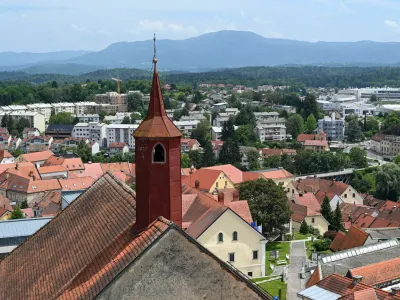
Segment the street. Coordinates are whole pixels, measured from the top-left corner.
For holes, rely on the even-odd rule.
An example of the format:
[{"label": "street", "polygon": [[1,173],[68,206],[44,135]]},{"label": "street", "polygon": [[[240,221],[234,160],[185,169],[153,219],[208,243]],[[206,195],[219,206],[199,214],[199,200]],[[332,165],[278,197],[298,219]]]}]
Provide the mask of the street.
[{"label": "street", "polygon": [[305,242],[303,241],[295,241],[291,243],[290,265],[288,269],[287,292],[287,299],[297,299],[297,293],[305,288],[305,283],[304,279],[300,279],[299,274],[301,270],[303,264],[307,259],[306,255]]}]

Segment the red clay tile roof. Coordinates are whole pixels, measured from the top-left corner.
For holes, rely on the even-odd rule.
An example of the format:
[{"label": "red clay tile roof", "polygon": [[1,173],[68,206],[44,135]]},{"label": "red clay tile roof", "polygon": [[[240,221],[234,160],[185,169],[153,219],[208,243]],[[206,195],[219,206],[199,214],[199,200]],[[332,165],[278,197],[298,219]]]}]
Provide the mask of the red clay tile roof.
[{"label": "red clay tile roof", "polygon": [[22,161],[30,162],[46,161],[47,159],[55,154],[52,151],[48,150],[47,150],[45,151],[37,152],[25,154],[21,154],[20,157],[24,160]]},{"label": "red clay tile roof", "polygon": [[127,144],[123,142],[112,142],[111,144],[110,142],[109,148],[121,148],[121,149],[125,147],[126,145],[127,147]]},{"label": "red clay tile roof", "polygon": [[313,273],[309,279],[306,284],[306,288],[308,288],[314,285],[320,281],[321,280],[320,275],[320,269],[318,264]]},{"label": "red clay tile roof", "polygon": [[249,181],[256,180],[260,178],[267,179],[264,176],[264,175],[258,173],[248,172],[244,172],[242,173],[243,177],[243,182]]},{"label": "red clay tile roof", "polygon": [[0,217],[2,217],[7,214],[11,212],[11,211],[6,209],[2,207],[0,207]]},{"label": "red clay tile roof", "polygon": [[45,208],[51,203],[53,203],[57,204],[61,207],[61,191],[52,191],[48,192],[42,192],[37,195],[28,203],[30,207],[34,207]]},{"label": "red clay tile roof", "polygon": [[377,134],[372,137],[371,136],[371,140],[375,141],[380,142],[385,139],[386,135],[385,134],[381,134],[379,133]]},{"label": "red clay tile roof", "polygon": [[66,172],[67,170],[66,168],[60,165],[55,165],[53,166],[44,166],[39,168],[39,173],[41,174],[45,174],[59,172]]},{"label": "red clay tile roof", "polygon": [[258,172],[258,174],[262,174],[266,179],[277,180],[282,179],[293,178],[296,176],[292,174],[284,169],[279,169],[277,170],[273,170],[261,172]]},{"label": "red clay tile roof", "polygon": [[[129,237],[132,233],[131,229],[136,219],[135,193],[125,185],[108,174],[106,174],[47,225],[43,227],[0,262],[0,277],[4,279],[0,287],[0,299],[6,299],[11,295],[20,299],[54,299],[58,297],[60,292],[64,291],[65,295],[70,296],[74,299],[78,298],[70,295],[83,295],[81,299],[93,298],[92,295],[102,289],[119,271],[119,263],[107,265],[112,268],[104,268],[104,261],[98,258],[107,258],[106,262],[112,262],[121,251],[126,244],[131,241]],[[114,276],[93,276],[99,272],[91,273],[91,270],[104,271],[109,275],[114,274]],[[86,281],[91,280],[91,284],[83,286],[82,277]],[[47,249],[45,255],[38,255],[43,249]],[[35,268],[32,268],[32,262],[35,262]],[[24,281],[21,285],[14,283]],[[68,259],[60,260],[60,256]],[[107,225],[105,229],[101,222]],[[91,245],[88,252],[87,245]],[[71,282],[71,278],[76,280]]]},{"label": "red clay tile roof", "polygon": [[184,144],[190,147],[192,147],[197,144],[198,145],[200,145],[198,141],[196,140],[198,139],[181,139],[181,144]]},{"label": "red clay tile roof", "polygon": [[366,228],[370,227],[371,224],[375,221],[375,217],[371,217],[373,216],[362,214],[364,215],[359,215],[359,217],[352,223],[355,225],[360,227],[361,228]]},{"label": "red clay tile roof", "polygon": [[321,206],[315,196],[311,193],[306,193],[302,194],[296,194],[294,195],[296,203],[301,205],[305,206],[311,210],[316,212],[321,210]]},{"label": "red clay tile roof", "polygon": [[76,170],[84,170],[84,165],[81,159],[82,158],[65,158],[62,164],[62,166],[66,168],[66,169],[71,171]]},{"label": "red clay tile roof", "polygon": [[292,155],[297,153],[296,149],[282,149],[282,154],[285,154]]},{"label": "red clay tile roof", "polygon": [[108,171],[119,171],[131,174],[131,164],[127,162],[120,162],[116,163],[102,163],[101,166],[104,173],[105,173]]},{"label": "red clay tile roof", "polygon": [[356,291],[350,294],[343,296],[338,299],[343,300],[376,300],[378,299],[377,294],[374,288],[370,287],[372,288],[367,288],[365,289],[366,290]]},{"label": "red clay tile roof", "polygon": [[390,201],[392,200],[387,200],[385,201],[380,203],[377,207],[380,211],[385,210],[392,210],[400,207],[400,204],[398,202]]},{"label": "red clay tile roof", "polygon": [[301,143],[306,141],[309,140],[314,140],[315,138],[315,134],[299,134],[297,137],[297,142]]},{"label": "red clay tile roof", "polygon": [[351,248],[363,246],[368,237],[368,234],[360,228],[358,226],[352,225],[346,235],[342,240],[341,244],[338,247],[336,244],[334,245],[337,250],[337,251],[342,250],[351,249]]},{"label": "red clay tile roof", "polygon": [[182,135],[178,128],[174,124],[168,117],[165,112],[159,78],[158,73],[155,66],[153,77],[148,113],[146,117],[139,126],[136,130],[133,135],[135,137],[146,137],[150,138],[155,137],[181,137]]},{"label": "red clay tile roof", "polygon": [[325,147],[328,146],[328,142],[327,141],[313,140],[306,140],[304,143],[305,146],[321,146]]},{"label": "red clay tile roof", "polygon": [[263,148],[262,150],[261,148],[262,156],[262,157],[279,156],[283,155],[282,154],[282,149],[275,149]]},{"label": "red clay tile roof", "polygon": [[82,177],[78,178],[60,179],[59,178],[59,182],[63,191],[80,190],[84,190],[89,188],[93,184],[95,180],[91,177]]},{"label": "red clay tile roof", "polygon": [[348,187],[350,186],[342,182],[329,180],[320,179],[320,178],[309,177],[305,179],[299,180],[293,182],[294,187],[299,191],[312,191],[321,205],[326,194],[330,200],[336,195],[340,196]]},{"label": "red clay tile roof", "polygon": [[243,219],[248,223],[251,224],[253,221],[252,217],[248,203],[248,201],[244,200],[240,200],[242,201],[234,201],[227,204],[228,207],[230,208]]},{"label": "red clay tile roof", "polygon": [[34,164],[29,162],[23,162],[21,163],[4,164],[0,165],[0,174],[13,174],[18,175],[22,177],[29,178],[33,178],[34,175],[37,179],[40,179],[40,176]]},{"label": "red clay tile roof", "polygon": [[204,168],[203,169],[223,171],[228,178],[235,184],[238,184],[243,182],[243,172],[237,168],[230,164],[225,164],[227,165],[222,165]]},{"label": "red clay tile roof", "polygon": [[3,173],[0,177],[0,182],[2,182],[2,188],[13,191],[18,192],[30,194],[32,193],[36,193],[54,190],[61,190],[61,187],[57,179],[43,180],[33,180],[19,176],[11,173],[7,179]]},{"label": "red clay tile roof", "polygon": [[307,207],[302,205],[296,204],[291,201],[289,201],[289,206],[292,212],[291,219],[295,222],[301,223],[305,218],[307,215]]},{"label": "red clay tile roof", "polygon": [[4,208],[9,211],[13,211],[13,209],[10,203],[12,202],[9,199],[4,196],[0,194],[0,207],[3,208]]},{"label": "red clay tile roof", "polygon": [[340,232],[338,232],[335,237],[330,246],[330,249],[336,252],[340,250],[340,247],[342,243],[346,236],[344,233]]},{"label": "red clay tile roof", "polygon": [[13,156],[6,150],[0,150],[0,161],[4,159],[5,158],[12,158]]},{"label": "red clay tile roof", "polygon": [[196,167],[195,169],[194,167],[192,171],[192,168],[182,168],[181,171],[182,171],[182,175],[186,176],[190,175],[190,172],[194,172],[193,173],[197,171]]},{"label": "red clay tile roof", "polygon": [[181,183],[189,185],[194,188],[196,180],[199,181],[199,186],[200,190],[207,191],[209,191],[220,176],[223,172],[222,171],[202,168],[190,175],[183,179]]},{"label": "red clay tile roof", "polygon": [[359,275],[363,276],[362,282],[366,284],[373,285],[381,284],[395,279],[399,278],[400,274],[400,258],[396,258],[394,259],[388,260],[373,264],[372,264],[349,270],[351,276]]},{"label": "red clay tile roof", "polygon": [[389,227],[390,222],[391,224],[390,220],[388,220],[380,218],[375,218],[371,225],[370,224],[369,228],[380,228]]},{"label": "red clay tile roof", "polygon": [[89,176],[95,179],[96,180],[101,177],[104,173],[103,171],[100,163],[92,163],[88,164],[84,164],[85,169],[83,170],[75,171],[71,171],[71,174],[73,174],[75,178],[76,177],[87,177]]}]

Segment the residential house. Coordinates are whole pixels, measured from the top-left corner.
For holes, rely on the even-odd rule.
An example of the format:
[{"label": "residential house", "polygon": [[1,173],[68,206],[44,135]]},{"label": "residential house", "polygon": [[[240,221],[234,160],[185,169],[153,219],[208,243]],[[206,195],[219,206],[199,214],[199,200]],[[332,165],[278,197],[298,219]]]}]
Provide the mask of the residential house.
[{"label": "residential house", "polygon": [[307,205],[298,204],[292,201],[289,201],[289,205],[292,212],[291,218],[292,222],[292,229],[296,232],[300,231],[301,224],[304,220],[308,225],[318,229],[320,234],[324,234],[327,230],[328,232],[329,223],[322,215],[320,212],[306,206]]},{"label": "residential house", "polygon": [[251,172],[263,175],[265,179],[269,179],[274,181],[275,183],[284,186],[282,187],[287,187],[294,179],[295,181],[295,175],[292,174],[284,169],[280,168],[275,168],[277,169],[271,169],[255,171],[251,171]]},{"label": "residential house", "polygon": [[193,173],[182,180],[182,183],[186,184],[200,190],[211,194],[221,189],[230,188],[234,188],[234,184],[223,171],[202,168]]},{"label": "residential house", "polygon": [[264,149],[260,149],[260,156],[263,160],[269,157],[276,156],[288,155],[289,156],[295,156],[296,154],[296,150],[294,149],[278,149],[262,148]]},{"label": "residential house", "polygon": [[297,142],[303,145],[308,140],[313,140],[326,141],[327,137],[325,132],[321,131],[317,132],[319,133],[313,134],[299,134],[297,137]]},{"label": "residential house", "polygon": [[192,131],[196,129],[198,124],[201,121],[195,120],[193,121],[174,121],[175,126],[179,129],[184,137],[190,137],[192,132]]},{"label": "residential house", "polygon": [[39,218],[48,217],[53,217],[57,215],[61,210],[61,191],[50,191],[46,192],[43,192],[36,195],[29,204],[29,207],[32,208],[35,217],[41,217]]},{"label": "residential house", "polygon": [[33,137],[23,140],[20,146],[21,150],[24,152],[28,153],[45,151],[50,150],[53,139],[53,137],[49,136],[43,136],[45,137],[38,136],[37,137]]},{"label": "residential house", "polygon": [[17,157],[15,161],[18,162],[30,162],[40,166],[42,166],[48,158],[54,155],[54,154],[52,151],[48,150],[47,151],[35,152],[26,154],[22,154],[18,157]]},{"label": "residential house", "polygon": [[100,121],[100,119],[99,114],[81,114],[76,116],[79,120],[79,122],[84,123],[94,122],[99,123]]},{"label": "residential house", "polygon": [[337,194],[345,203],[350,203],[362,205],[363,203],[363,197],[351,186],[342,182],[333,180],[328,180],[312,177],[307,177],[307,178],[294,181],[287,186],[287,191],[289,199],[293,193],[306,192],[312,192],[316,197],[321,204],[326,195],[331,201]]},{"label": "residential house", "polygon": [[104,173],[102,169],[102,167],[100,163],[87,163],[85,164],[84,165],[84,170],[75,171],[71,171],[70,174],[72,178],[79,177],[91,177],[96,180],[101,177]]},{"label": "residential house", "polygon": [[29,178],[34,179],[32,178],[38,179],[40,178],[39,174],[35,165],[35,164],[28,162],[23,162],[21,163],[13,163],[0,165],[0,173],[1,175],[10,174],[14,174],[22,177]]},{"label": "residential house", "polygon": [[124,154],[129,152],[129,148],[127,144],[123,142],[112,142],[114,143],[110,143],[108,147],[108,153],[112,156],[116,154],[117,153],[122,153]]},{"label": "residential house", "polygon": [[71,171],[77,171],[84,170],[85,168],[81,158],[77,157],[70,158],[58,157],[57,157],[53,155],[48,158],[43,165],[44,166],[61,166],[65,168],[66,170]]},{"label": "residential house", "polygon": [[[129,188],[106,174],[92,186],[88,192],[84,193],[50,223],[25,241],[18,249],[1,261],[0,276],[5,279],[0,287],[0,295],[8,295],[12,298],[25,299],[53,299],[57,298],[74,299],[120,299],[130,297],[136,299],[160,299],[160,294],[163,299],[179,298],[188,299],[195,295],[210,298],[219,293],[230,299],[270,299],[266,295],[234,268],[222,261],[188,233],[203,231],[199,221],[193,223],[193,229],[188,228],[185,232],[172,222],[160,217],[153,222],[139,235],[132,230],[136,220],[135,195]],[[68,257],[68,272],[59,269],[66,265],[54,264],[48,255],[38,256],[36,248],[39,244],[42,251],[48,253],[56,249],[59,256]],[[238,228],[238,242],[258,233],[247,224],[248,231]],[[219,205],[215,213],[221,214],[225,211],[225,217],[235,220],[237,215]],[[41,284],[27,279],[35,277],[33,272],[42,274]],[[73,234],[70,227],[64,225],[74,219]],[[258,252],[259,262],[258,269],[265,258]],[[14,271],[16,261],[24,272]],[[163,265],[168,272],[164,274],[159,265]],[[260,235],[256,238],[259,244],[263,237]],[[208,238],[206,231],[200,239]],[[26,283],[22,286],[17,285],[21,280]],[[86,205],[94,201],[98,205]],[[183,284],[189,289],[181,289]],[[110,215],[110,211],[118,212]],[[225,241],[228,245],[228,235]],[[103,263],[99,264],[99,257]],[[89,279],[91,284],[87,285]]]},{"label": "residential house", "polygon": [[45,130],[45,116],[42,114],[38,112],[24,111],[14,111],[9,113],[1,112],[0,113],[0,119],[2,119],[6,114],[11,115],[15,123],[19,123],[19,120],[24,119],[28,120],[29,124],[29,127],[33,128],[37,128],[40,132],[44,132]]},{"label": "residential house", "polygon": [[61,186],[62,193],[66,191],[82,191],[88,189],[95,181],[95,179],[91,177],[80,177],[78,178],[59,179],[59,182]]},{"label": "residential house", "polygon": [[40,136],[40,131],[36,128],[25,128],[23,131],[23,139],[28,139],[28,138]]},{"label": "residential house", "polygon": [[[241,164],[244,168],[249,169],[252,167],[251,164],[253,162],[250,160],[256,158],[256,163],[258,163],[259,158],[259,154],[256,148],[255,147],[239,146],[239,148],[241,156]],[[253,155],[253,157],[250,156]],[[250,159],[248,158],[251,157]]]},{"label": "residential house", "polygon": [[44,115],[45,119],[45,122],[49,122],[52,112],[53,108],[52,104],[40,103],[33,103],[35,104],[30,104],[26,105],[26,107],[29,111],[38,112],[43,115]]},{"label": "residential house", "polygon": [[[18,150],[22,140],[19,138],[14,138],[10,139],[10,140],[8,144],[9,145],[8,148],[9,151],[13,151]],[[0,149],[4,147],[2,147],[3,145],[2,146],[1,136],[0,139]],[[6,142],[5,144],[7,144]],[[4,150],[6,150],[5,148]]]},{"label": "residential house", "polygon": [[15,162],[15,158],[6,150],[0,150],[0,164],[6,164],[13,163]]},{"label": "residential house", "polygon": [[329,151],[329,149],[328,142],[323,140],[324,141],[318,140],[306,140],[304,143],[304,148],[305,150],[309,150],[313,152],[322,152]]},{"label": "residential house", "polygon": [[136,124],[114,124],[110,125],[107,125],[106,129],[107,145],[108,148],[110,144],[114,142],[123,142],[127,144],[130,149],[135,149],[135,141],[132,135],[136,130],[139,126]]},{"label": "residential house", "polygon": [[282,124],[270,124],[270,122],[265,122],[267,123],[258,123],[254,130],[257,137],[261,142],[268,141],[282,141],[286,140],[286,126]]},{"label": "residential house", "polygon": [[333,241],[331,245],[331,249],[336,252],[362,246],[365,245],[366,242],[368,238],[368,233],[367,233],[359,227],[355,225],[352,225],[349,230],[346,234],[339,232],[338,233]]},{"label": "residential house", "polygon": [[200,148],[200,143],[195,139],[181,139],[181,152],[187,152],[197,150],[201,149]]},{"label": "residential house", "polygon": [[42,180],[51,179],[68,178],[69,176],[68,170],[64,167],[61,165],[54,165],[50,166],[43,166],[37,169],[40,175]]},{"label": "residential house", "polygon": [[10,143],[12,138],[11,135],[0,135],[0,150],[9,150]]}]

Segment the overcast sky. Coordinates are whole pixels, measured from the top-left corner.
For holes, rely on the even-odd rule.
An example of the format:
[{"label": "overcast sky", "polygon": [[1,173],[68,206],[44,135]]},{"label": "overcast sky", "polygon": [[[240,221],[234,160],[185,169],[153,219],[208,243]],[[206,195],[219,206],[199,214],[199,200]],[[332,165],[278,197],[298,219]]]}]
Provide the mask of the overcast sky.
[{"label": "overcast sky", "polygon": [[311,41],[354,41],[363,40],[386,41],[400,41],[400,0],[218,0],[108,0],[0,0],[0,51],[25,51],[40,52],[66,50],[100,50],[112,43],[122,41],[131,41],[151,39],[154,31],[160,39],[181,39],[198,35],[208,32],[230,29],[252,31],[266,37],[270,37]]}]

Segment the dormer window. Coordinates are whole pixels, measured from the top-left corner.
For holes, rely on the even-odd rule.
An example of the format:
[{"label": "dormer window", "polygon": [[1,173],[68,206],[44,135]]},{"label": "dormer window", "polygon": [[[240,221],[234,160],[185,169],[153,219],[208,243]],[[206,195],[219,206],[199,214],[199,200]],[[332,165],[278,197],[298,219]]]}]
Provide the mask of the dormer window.
[{"label": "dormer window", "polygon": [[158,144],[154,147],[153,152],[153,162],[157,163],[161,163],[165,162],[165,151],[164,147],[160,144]]}]

